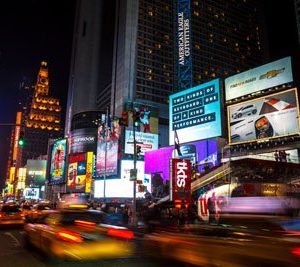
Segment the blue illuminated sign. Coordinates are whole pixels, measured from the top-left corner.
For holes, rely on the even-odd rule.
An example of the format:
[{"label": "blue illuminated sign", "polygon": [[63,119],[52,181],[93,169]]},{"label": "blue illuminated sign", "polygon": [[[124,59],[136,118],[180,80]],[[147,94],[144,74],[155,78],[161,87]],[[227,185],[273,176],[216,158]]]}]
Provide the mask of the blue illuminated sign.
[{"label": "blue illuminated sign", "polygon": [[177,59],[178,85],[179,89],[186,89],[192,87],[192,68],[191,49],[192,45],[191,38],[191,34],[190,11],[190,0],[179,0],[178,2],[176,18],[177,32],[177,40],[178,50]]},{"label": "blue illuminated sign", "polygon": [[174,133],[176,129],[180,143],[185,143],[219,136],[222,134],[221,125],[221,112],[220,95],[219,78],[203,84],[174,94],[169,97],[169,112],[170,116],[169,133],[169,141],[170,145],[174,144]]}]

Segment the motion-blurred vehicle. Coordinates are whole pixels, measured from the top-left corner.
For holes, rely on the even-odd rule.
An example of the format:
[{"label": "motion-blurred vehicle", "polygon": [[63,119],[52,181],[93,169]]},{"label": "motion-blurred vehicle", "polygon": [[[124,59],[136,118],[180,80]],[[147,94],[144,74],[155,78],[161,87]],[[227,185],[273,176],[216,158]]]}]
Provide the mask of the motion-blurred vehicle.
[{"label": "motion-blurred vehicle", "polygon": [[39,219],[44,217],[44,215],[45,215],[52,212],[53,210],[53,209],[50,203],[46,202],[40,202],[42,203],[35,204],[30,211],[27,212],[26,217],[26,221],[29,222],[34,222]]},{"label": "motion-blurred vehicle", "polygon": [[31,204],[25,203],[24,203],[21,208],[22,211],[25,217],[30,213],[31,213],[33,206]]},{"label": "motion-blurred vehicle", "polygon": [[128,257],[133,254],[134,250],[134,242],[133,244],[134,233],[127,228],[106,224],[106,215],[103,211],[89,210],[78,207],[81,205],[70,205],[72,207],[54,211],[37,220],[35,224],[31,223],[25,225],[25,244],[30,247],[35,247],[39,249],[53,257],[72,260],[87,260],[104,259]]},{"label": "motion-blurred vehicle", "polygon": [[269,217],[239,215],[241,216],[227,218],[217,225],[187,225],[180,230],[170,232],[167,228],[162,231],[157,231],[144,236],[144,253],[149,256],[155,257],[159,257],[165,260],[173,260],[188,264],[199,266],[296,266],[300,266],[300,232],[287,230],[279,223],[274,223],[278,218],[273,216]]},{"label": "motion-blurred vehicle", "polygon": [[0,225],[23,225],[25,221],[25,219],[24,215],[21,210],[19,206],[15,204],[2,204],[0,208]]},{"label": "motion-blurred vehicle", "polygon": [[236,111],[236,112],[232,114],[232,118],[234,119],[241,118],[243,116],[248,116],[253,115],[257,113],[257,109],[255,105],[251,104],[248,105],[244,106],[243,106]]}]

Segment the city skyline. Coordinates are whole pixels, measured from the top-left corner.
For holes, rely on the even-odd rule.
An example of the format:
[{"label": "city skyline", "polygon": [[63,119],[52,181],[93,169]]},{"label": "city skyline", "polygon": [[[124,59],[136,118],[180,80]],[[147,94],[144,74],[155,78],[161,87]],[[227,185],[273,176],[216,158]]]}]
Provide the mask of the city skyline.
[{"label": "city skyline", "polygon": [[[64,1],[62,5],[59,1],[47,1],[42,4],[38,1],[33,0],[20,4],[17,12],[13,8],[13,4],[5,4],[5,8],[2,9],[1,20],[1,32],[2,36],[7,36],[4,41],[0,46],[0,76],[1,106],[0,110],[1,118],[0,122],[10,122],[14,120],[18,104],[15,95],[22,81],[34,81],[36,77],[36,72],[41,61],[45,59],[49,62],[50,84],[51,90],[53,94],[61,99],[63,109],[62,116],[62,121],[64,121],[67,91],[68,86],[73,28],[75,9],[75,5],[74,1]],[[266,14],[270,50],[270,61],[287,55],[295,56],[299,47],[297,42],[296,29],[296,24],[293,12],[293,1],[290,1],[288,5],[280,10],[280,4],[272,3],[272,7],[267,8]],[[0,179],[5,173],[7,159],[4,152],[8,150],[9,143],[10,129],[1,127],[0,131],[1,143],[1,149],[4,151],[1,155]],[[282,22],[275,19],[279,12],[287,12],[289,20],[285,20],[287,29],[280,32],[281,27],[277,26]],[[271,1],[265,1],[265,6],[269,5]],[[59,4],[60,9],[55,7]],[[297,66],[300,63],[295,62]],[[3,88],[9,88],[5,91]]]}]

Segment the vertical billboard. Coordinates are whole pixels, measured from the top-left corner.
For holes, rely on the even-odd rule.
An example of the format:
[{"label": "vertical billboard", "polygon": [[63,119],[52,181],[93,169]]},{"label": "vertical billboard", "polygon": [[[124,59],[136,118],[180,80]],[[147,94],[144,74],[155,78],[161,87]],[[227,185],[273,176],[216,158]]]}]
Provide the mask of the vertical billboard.
[{"label": "vertical billboard", "polygon": [[52,184],[56,184],[63,183],[65,180],[66,163],[67,147],[67,139],[63,139],[56,141],[53,145],[51,155],[50,170],[49,179],[49,183]]},{"label": "vertical billboard", "polygon": [[91,189],[92,175],[93,153],[94,152],[90,152],[86,153],[83,153],[73,154],[69,156],[67,176],[67,192],[74,193],[90,193]]},{"label": "vertical billboard", "polygon": [[178,83],[178,87],[180,90],[192,87],[192,64],[191,49],[192,45],[191,34],[190,9],[190,0],[178,0],[176,19],[176,27],[177,47],[178,49],[176,58],[177,58]]},{"label": "vertical billboard", "polygon": [[98,131],[97,151],[96,164],[96,178],[110,178],[118,176],[118,163],[119,141],[121,132],[121,128],[117,119],[109,123],[103,124],[99,126]]},{"label": "vertical billboard", "polygon": [[180,159],[174,158],[170,160],[171,175],[170,192],[170,200],[176,202],[185,202],[189,203],[191,200],[191,165],[190,160]]},{"label": "vertical billboard", "polygon": [[18,177],[17,188],[18,190],[25,189],[26,177],[26,168],[19,168],[18,171]]},{"label": "vertical billboard", "polygon": [[282,59],[275,61],[241,73],[232,76],[225,79],[225,83],[226,101],[256,92],[269,88],[291,82],[293,81],[291,61],[291,57],[287,57]]},{"label": "vertical billboard", "polygon": [[185,143],[203,139],[206,139],[219,136],[222,134],[221,119],[221,103],[219,79],[216,79],[211,81],[183,91],[174,94],[169,97],[169,112],[170,116],[169,123],[169,141],[170,145],[174,145],[174,140],[175,130],[176,130],[180,143]]},{"label": "vertical billboard", "polygon": [[16,120],[16,124],[14,133],[15,133],[14,139],[13,156],[13,161],[16,161],[17,160],[18,148],[18,144],[20,133],[20,126],[21,122],[22,114],[21,112],[17,112]]},{"label": "vertical billboard", "polygon": [[260,140],[270,139],[290,135],[299,134],[299,113],[298,98],[296,89],[292,89],[286,91],[266,96],[252,100],[229,106],[228,107],[228,114],[229,144],[236,144]]}]

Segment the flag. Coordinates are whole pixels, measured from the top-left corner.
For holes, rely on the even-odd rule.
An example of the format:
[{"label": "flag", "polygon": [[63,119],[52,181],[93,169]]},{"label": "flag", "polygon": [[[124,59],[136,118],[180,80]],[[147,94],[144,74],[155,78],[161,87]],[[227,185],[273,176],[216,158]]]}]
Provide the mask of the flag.
[{"label": "flag", "polygon": [[176,129],[174,131],[174,141],[175,149],[177,150],[178,156],[182,156],[182,154],[180,150],[180,144],[178,136]]}]

